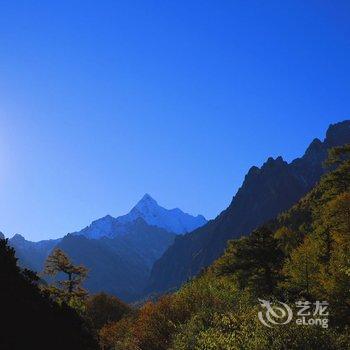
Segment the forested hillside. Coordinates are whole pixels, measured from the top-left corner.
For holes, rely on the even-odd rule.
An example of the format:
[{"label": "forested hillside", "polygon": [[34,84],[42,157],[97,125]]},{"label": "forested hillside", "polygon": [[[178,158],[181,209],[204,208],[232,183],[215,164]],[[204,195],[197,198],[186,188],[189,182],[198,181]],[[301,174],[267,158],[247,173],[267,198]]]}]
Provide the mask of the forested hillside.
[{"label": "forested hillside", "polygon": [[[159,301],[146,303],[138,313],[106,326],[100,331],[100,340],[104,348],[126,350],[213,350],[258,349],[350,349],[349,317],[350,303],[349,293],[350,287],[350,163],[349,159],[350,145],[332,149],[328,164],[332,171],[322,177],[318,185],[292,208],[273,221],[257,229],[249,236],[230,241],[224,254],[197,277],[190,281],[177,292],[163,297]],[[292,321],[267,327],[258,320],[258,312],[262,310],[260,300],[284,302],[296,313],[297,302],[316,304],[325,301],[329,304],[327,311],[327,325],[300,325]]]}]

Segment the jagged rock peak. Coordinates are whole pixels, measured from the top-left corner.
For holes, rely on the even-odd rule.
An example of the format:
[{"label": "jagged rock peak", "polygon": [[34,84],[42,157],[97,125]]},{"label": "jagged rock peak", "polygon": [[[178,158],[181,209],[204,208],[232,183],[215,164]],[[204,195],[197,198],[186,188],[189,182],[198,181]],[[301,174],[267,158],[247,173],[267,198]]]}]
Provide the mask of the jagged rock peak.
[{"label": "jagged rock peak", "polygon": [[253,179],[258,175],[263,173],[266,170],[273,168],[284,166],[288,164],[281,156],[280,156],[275,159],[273,157],[269,157],[265,163],[263,164],[261,168],[254,166],[251,167],[245,177],[245,181]]},{"label": "jagged rock peak", "polygon": [[246,176],[247,177],[253,176],[259,173],[260,169],[260,168],[256,166],[252,166],[249,170]]},{"label": "jagged rock peak", "polygon": [[99,219],[93,221],[92,224],[98,223],[101,222],[111,222],[115,220],[116,219],[112,216],[108,214],[108,215],[105,216]]},{"label": "jagged rock peak", "polygon": [[157,201],[152,198],[147,192],[136,205],[135,208],[141,209],[147,207],[157,207],[158,205]]},{"label": "jagged rock peak", "polygon": [[275,160],[273,157],[269,157],[268,159],[263,165],[261,169],[267,168],[270,167],[285,165],[287,165],[287,161],[286,163],[281,156],[278,156]]},{"label": "jagged rock peak", "polygon": [[328,129],[326,135],[325,143],[330,147],[338,146],[350,142],[350,120],[346,120],[335,124],[331,124]]},{"label": "jagged rock peak", "polygon": [[151,195],[147,193],[145,194],[144,195],[139,202],[153,202],[157,203],[155,199],[151,197]]},{"label": "jagged rock peak", "polygon": [[17,241],[17,242],[21,241],[25,241],[25,238],[20,234],[15,234],[11,239],[11,241]]},{"label": "jagged rock peak", "polygon": [[311,142],[311,143],[305,152],[305,155],[311,154],[315,152],[317,152],[324,147],[323,143],[320,139],[316,138]]}]

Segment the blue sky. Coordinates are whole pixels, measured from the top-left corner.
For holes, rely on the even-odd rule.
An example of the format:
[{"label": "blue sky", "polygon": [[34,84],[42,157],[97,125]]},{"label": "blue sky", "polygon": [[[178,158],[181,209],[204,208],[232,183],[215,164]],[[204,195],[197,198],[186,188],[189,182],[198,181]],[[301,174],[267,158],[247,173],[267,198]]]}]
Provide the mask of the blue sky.
[{"label": "blue sky", "polygon": [[285,1],[145,1],[26,1],[0,2],[0,229],[8,236],[20,233],[33,240],[60,236],[84,227],[94,219],[109,214],[116,216],[127,212],[144,193],[148,192],[164,207],[177,207],[194,214],[200,213],[212,219],[228,205],[250,166],[263,164],[267,157],[280,155],[289,160],[301,155],[313,137],[323,138],[328,124],[350,118],[350,3],[346,1],[295,0]]}]

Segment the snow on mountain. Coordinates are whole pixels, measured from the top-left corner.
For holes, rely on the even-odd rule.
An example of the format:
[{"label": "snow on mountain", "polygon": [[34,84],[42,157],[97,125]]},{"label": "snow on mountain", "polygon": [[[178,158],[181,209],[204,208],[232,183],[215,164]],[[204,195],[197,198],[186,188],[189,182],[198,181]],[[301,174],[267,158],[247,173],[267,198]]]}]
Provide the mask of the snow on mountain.
[{"label": "snow on mountain", "polygon": [[177,234],[181,234],[192,231],[197,228],[204,225],[207,221],[202,215],[193,216],[184,212],[178,208],[172,209],[166,209],[158,205],[158,204],[149,194],[145,194],[143,197],[129,213],[118,218],[118,222],[132,222],[138,218],[142,218],[150,225],[166,229],[166,230]]},{"label": "snow on mountain", "polygon": [[203,225],[208,221],[201,215],[193,216],[184,212],[177,208],[173,209],[166,209],[158,205],[158,204],[149,194],[145,194],[141,200],[136,204],[128,214],[115,218],[109,215],[106,216],[91,223],[91,225],[78,232],[74,233],[75,234],[83,235],[88,238],[93,239],[98,239],[102,237],[108,237],[112,238],[118,236],[128,233],[130,227],[138,219],[143,219],[148,225],[158,227],[172,233],[181,234],[191,231]]},{"label": "snow on mountain", "polygon": [[114,231],[114,226],[116,223],[116,218],[113,217],[109,215],[94,221],[88,226],[82,230],[76,233],[82,235],[83,235],[88,238],[94,239],[98,239],[102,237],[110,237],[115,230]]}]

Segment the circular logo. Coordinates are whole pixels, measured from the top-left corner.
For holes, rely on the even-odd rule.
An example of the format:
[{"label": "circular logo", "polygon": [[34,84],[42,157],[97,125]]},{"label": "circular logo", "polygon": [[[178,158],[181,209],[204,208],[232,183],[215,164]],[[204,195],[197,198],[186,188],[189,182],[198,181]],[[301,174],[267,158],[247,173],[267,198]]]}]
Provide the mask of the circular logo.
[{"label": "circular logo", "polygon": [[258,299],[261,305],[266,311],[258,311],[258,317],[261,323],[266,326],[270,328],[275,325],[283,325],[288,323],[292,320],[293,314],[292,310],[287,304],[278,301],[278,305],[271,305],[271,302],[262,299]]}]

